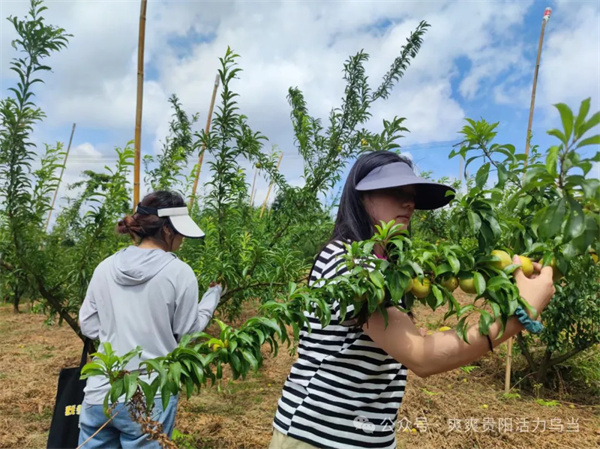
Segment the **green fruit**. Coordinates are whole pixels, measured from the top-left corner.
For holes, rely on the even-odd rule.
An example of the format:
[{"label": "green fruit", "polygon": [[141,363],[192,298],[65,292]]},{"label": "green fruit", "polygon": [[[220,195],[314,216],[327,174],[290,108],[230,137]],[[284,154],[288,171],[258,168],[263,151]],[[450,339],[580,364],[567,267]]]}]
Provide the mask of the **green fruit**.
[{"label": "green fruit", "polygon": [[476,290],[473,277],[466,278],[465,276],[465,278],[461,278],[459,281],[459,285],[462,290],[466,293],[472,294],[476,293]]},{"label": "green fruit", "polygon": [[422,284],[417,278],[413,278],[413,283],[412,292],[414,296],[420,299],[426,298],[430,294],[431,290],[431,283],[428,278],[424,278]]},{"label": "green fruit", "polygon": [[506,252],[502,250],[495,250],[491,252],[491,255],[496,256],[501,259],[498,261],[492,262],[492,266],[493,266],[498,269],[502,270],[511,264],[512,262],[510,255]]},{"label": "green fruit", "polygon": [[447,289],[451,292],[452,292],[458,288],[459,284],[459,283],[458,279],[454,276],[451,276],[444,278],[441,284],[441,285]]}]

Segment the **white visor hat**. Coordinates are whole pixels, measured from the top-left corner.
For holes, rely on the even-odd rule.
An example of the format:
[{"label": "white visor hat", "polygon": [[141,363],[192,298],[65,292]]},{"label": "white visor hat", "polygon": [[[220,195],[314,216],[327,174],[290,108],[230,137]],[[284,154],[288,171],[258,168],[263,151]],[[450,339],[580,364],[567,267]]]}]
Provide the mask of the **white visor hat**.
[{"label": "white visor hat", "polygon": [[181,207],[163,208],[154,208],[138,204],[136,211],[136,213],[144,215],[156,215],[159,217],[168,217],[171,224],[176,232],[187,238],[201,238],[205,236],[205,234],[189,215],[189,209],[185,206]]}]

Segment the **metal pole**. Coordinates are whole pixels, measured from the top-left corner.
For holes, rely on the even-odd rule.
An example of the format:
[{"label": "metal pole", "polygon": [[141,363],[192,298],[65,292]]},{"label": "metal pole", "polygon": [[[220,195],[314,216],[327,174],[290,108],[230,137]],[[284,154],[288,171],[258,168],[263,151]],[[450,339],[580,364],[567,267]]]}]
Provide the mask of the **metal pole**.
[{"label": "metal pole", "polygon": [[59,178],[56,190],[55,190],[53,198],[45,227],[46,232],[47,231],[55,204],[60,186],[65,169],[71,146],[73,137],[75,131],[76,123],[74,123],[72,129],[68,145],[63,164]]},{"label": "metal pole", "polygon": [[[202,165],[203,161],[204,152],[206,148],[205,144],[203,143],[200,153],[195,176],[189,207],[191,209],[194,203],[198,184]],[[205,129],[205,135],[209,132],[211,124],[212,116],[217,92],[219,85],[219,74],[217,74],[215,78],[214,86]]]},{"label": "metal pole", "polygon": [[134,148],[135,152],[134,163],[134,189],[133,206],[134,210],[139,202],[140,196],[140,176],[141,154],[141,127],[143,103],[144,58],[145,28],[146,20],[147,0],[141,0],[141,6],[139,24],[138,58],[137,87],[136,120],[135,127]]}]

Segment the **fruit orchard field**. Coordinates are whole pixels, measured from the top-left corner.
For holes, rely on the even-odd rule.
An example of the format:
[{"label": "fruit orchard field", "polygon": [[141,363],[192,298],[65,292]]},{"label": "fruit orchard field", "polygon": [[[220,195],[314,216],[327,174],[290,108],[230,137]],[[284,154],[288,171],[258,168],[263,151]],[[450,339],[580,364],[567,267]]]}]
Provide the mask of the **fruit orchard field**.
[{"label": "fruit orchard field", "polygon": [[[596,448],[600,442],[600,407],[598,400],[570,383],[569,391],[540,397],[549,403],[554,400],[561,404],[556,406],[541,406],[532,395],[522,392],[520,399],[502,400],[505,345],[482,360],[478,367],[468,374],[459,369],[425,379],[409,374],[405,402],[400,411],[399,420],[405,417],[412,423],[422,416],[427,418],[427,432],[398,433],[398,448],[463,448],[467,447],[490,448]],[[10,306],[1,306],[0,311],[0,391],[0,448],[45,447],[59,369],[78,363],[81,340],[66,326],[44,326],[44,315],[25,313],[14,315]],[[268,356],[268,347],[264,349],[264,368],[244,381],[231,381],[226,371],[219,393],[217,386],[204,388],[202,393],[187,400],[182,398],[175,428],[182,434],[175,440],[181,448],[265,448],[269,443],[272,420],[285,378],[294,359],[283,349],[276,358]],[[415,310],[420,327],[433,330],[443,325],[442,314],[420,306]],[[513,432],[481,432],[481,426],[485,418],[497,423],[500,418],[513,418]],[[447,420],[461,419],[463,428],[468,418],[479,419],[479,432],[451,431]],[[552,418],[565,424],[565,432],[541,431],[541,426],[534,432],[534,423],[537,418],[549,427]],[[530,424],[530,432],[516,432],[517,418],[527,419]],[[579,432],[566,432],[566,424],[569,420],[579,422]],[[525,368],[525,360],[520,356],[515,356],[515,372]],[[253,314],[252,306],[247,304],[242,319]]]}]

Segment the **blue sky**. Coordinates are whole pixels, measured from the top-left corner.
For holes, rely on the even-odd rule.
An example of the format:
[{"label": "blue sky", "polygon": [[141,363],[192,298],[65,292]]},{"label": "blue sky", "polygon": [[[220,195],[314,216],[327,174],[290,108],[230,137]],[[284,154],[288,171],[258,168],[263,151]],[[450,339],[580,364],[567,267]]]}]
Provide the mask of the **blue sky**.
[{"label": "blue sky", "polygon": [[[458,176],[458,159],[446,159],[466,117],[500,122],[497,142],[514,144],[521,152],[524,147],[534,66],[544,7],[551,6],[554,14],[547,26],[539,79],[532,142],[544,150],[554,142],[545,132],[561,123],[551,104],[561,101],[576,109],[583,98],[592,97],[592,111],[597,111],[600,88],[600,3],[594,0],[454,1],[334,2],[148,1],[142,152],[155,155],[165,137],[171,112],[166,99],[176,92],[188,113],[199,112],[198,131],[204,126],[218,61],[229,44],[241,56],[240,65],[244,70],[233,88],[240,93],[241,112],[249,116],[250,124],[269,138],[285,154],[281,170],[292,184],[302,183],[300,159],[293,146],[286,88],[297,85],[305,92],[311,114],[325,118],[332,107],[338,105],[344,89],[340,68],[347,57],[363,48],[371,57],[366,69],[374,86],[387,70],[409,33],[422,18],[431,24],[420,53],[387,102],[376,105],[369,129],[379,131],[382,119],[403,116],[411,132],[402,140],[404,150],[410,153],[421,170],[433,171],[435,177]],[[114,160],[114,147],[121,147],[133,138],[139,3],[119,1],[48,2],[47,20],[73,33],[68,49],[49,59],[53,70],[36,96],[49,118],[36,129],[35,142],[67,142],[73,121],[78,123],[65,179],[67,184],[76,181],[83,169],[99,170]],[[3,96],[14,81],[7,65],[14,53],[10,45],[15,33],[5,19],[0,27],[1,75]],[[0,2],[0,16],[26,14],[28,1]],[[258,186],[257,201],[263,201],[268,186],[264,178]],[[206,182],[210,173],[204,169],[201,181]]]}]

